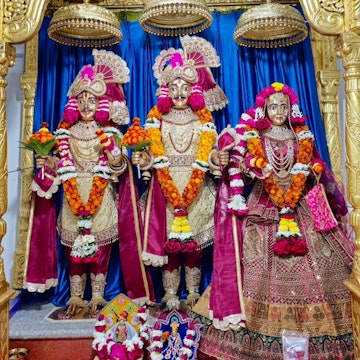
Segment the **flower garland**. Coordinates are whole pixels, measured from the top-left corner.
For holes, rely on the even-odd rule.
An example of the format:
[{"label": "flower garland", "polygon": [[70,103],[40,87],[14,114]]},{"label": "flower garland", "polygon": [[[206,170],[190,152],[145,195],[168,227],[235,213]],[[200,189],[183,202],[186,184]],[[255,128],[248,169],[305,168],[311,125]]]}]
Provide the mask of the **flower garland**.
[{"label": "flower garland", "polygon": [[106,331],[106,327],[104,315],[100,314],[95,324],[94,341],[93,339],[92,347],[96,352],[100,360],[114,360],[112,359],[123,360],[138,359],[142,357],[145,349],[145,345],[149,339],[150,326],[147,320],[148,315],[147,314],[146,308],[140,308],[137,313],[136,317],[140,323],[139,331],[139,335],[135,335],[132,339],[128,339],[120,344],[113,340],[110,333]]},{"label": "flower garland", "polygon": [[169,160],[166,155],[164,146],[162,142],[162,135],[160,130],[162,114],[155,105],[149,113],[145,124],[145,128],[151,140],[150,149],[154,156],[154,167],[157,171],[158,179],[164,196],[174,209],[174,219],[168,241],[165,247],[168,252],[190,252],[197,249],[197,244],[194,240],[188,220],[187,215],[187,209],[192,203],[197,196],[202,186],[206,173],[209,168],[208,159],[215,142],[216,130],[212,116],[210,111],[206,108],[195,111],[195,113],[199,118],[201,125],[200,129],[201,133],[198,151],[194,163],[192,164],[193,170],[190,178],[182,194],[178,190],[169,172]]},{"label": "flower garland", "polygon": [[[77,178],[77,173],[75,165],[75,161],[71,153],[69,141],[70,136],[70,132],[66,122],[62,122],[55,133],[58,141],[58,151],[60,158],[58,165],[58,175],[63,184],[64,192],[70,208],[73,214],[78,217],[77,227],[79,234],[74,243],[71,254],[77,262],[83,262],[87,263],[96,261],[98,256],[98,247],[95,237],[91,234],[92,222],[92,216],[96,214],[102,203],[107,184],[107,180],[110,176],[110,171],[107,164],[107,156],[103,152],[99,157],[98,163],[94,168],[94,172],[92,184],[87,203],[83,203],[78,189]],[[104,150],[113,150],[114,146],[106,133],[100,128],[96,133]],[[113,132],[118,130],[110,127],[107,131],[110,136]]]},{"label": "flower garland", "polygon": [[246,144],[244,134],[245,126],[240,123],[234,129],[229,125],[220,132],[217,144],[219,151],[228,151],[230,156],[228,167],[228,175],[230,192],[227,206],[228,208],[228,212],[237,215],[245,215],[248,211],[246,200],[243,195],[244,189],[244,184],[242,171],[239,166],[239,162],[242,162],[246,149]]},{"label": "flower garland", "polygon": [[277,241],[274,246],[274,253],[285,256],[289,255],[302,256],[307,252],[307,245],[294,218],[294,210],[304,190],[307,177],[309,174],[309,166],[313,157],[313,147],[314,137],[306,125],[299,125],[294,128],[299,144],[299,148],[295,164],[290,171],[291,177],[291,182],[286,192],[281,188],[271,167],[267,160],[265,151],[258,130],[250,126],[246,127],[247,146],[249,154],[246,158],[246,163],[248,167],[262,170],[264,176],[263,181],[264,187],[273,203],[280,209],[280,218],[279,227],[276,235]]},{"label": "flower garland", "polygon": [[[170,335],[169,331],[164,332],[160,329],[156,329],[154,328],[151,332],[151,343],[149,347],[150,353],[150,360],[162,360],[163,358],[162,350],[165,342],[166,342]],[[179,351],[179,356],[174,357],[177,360],[187,360],[191,358],[193,354],[195,342],[194,340],[196,335],[194,323],[191,321],[188,326],[187,331],[186,329],[186,334],[183,340],[183,345]]]}]

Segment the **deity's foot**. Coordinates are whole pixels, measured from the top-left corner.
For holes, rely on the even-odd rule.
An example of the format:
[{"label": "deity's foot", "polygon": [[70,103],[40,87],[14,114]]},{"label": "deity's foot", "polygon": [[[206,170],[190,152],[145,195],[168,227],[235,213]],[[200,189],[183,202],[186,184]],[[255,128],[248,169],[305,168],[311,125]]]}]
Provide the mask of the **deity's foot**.
[{"label": "deity's foot", "polygon": [[87,306],[87,301],[84,300],[78,296],[71,296],[71,297],[67,303],[67,308],[65,312],[65,317],[69,319],[69,318],[73,318],[77,313]]},{"label": "deity's foot", "polygon": [[180,306],[180,301],[178,296],[173,294],[167,293],[166,293],[163,298],[162,302],[168,310],[172,310],[174,309],[179,310]]},{"label": "deity's foot", "polygon": [[188,294],[186,301],[185,300],[186,305],[190,307],[191,309],[194,306],[199,299],[200,298],[200,294],[196,292],[195,292]]},{"label": "deity's foot", "polygon": [[101,296],[97,296],[92,298],[89,304],[89,307],[91,311],[91,316],[95,318],[96,318],[99,313],[103,307],[107,305],[107,301],[102,297]]}]

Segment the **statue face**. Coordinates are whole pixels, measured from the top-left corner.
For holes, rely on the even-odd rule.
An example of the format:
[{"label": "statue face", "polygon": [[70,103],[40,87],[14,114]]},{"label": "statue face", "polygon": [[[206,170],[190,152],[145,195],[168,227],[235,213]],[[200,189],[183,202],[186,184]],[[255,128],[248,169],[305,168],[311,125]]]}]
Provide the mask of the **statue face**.
[{"label": "statue face", "polygon": [[187,101],[189,96],[191,92],[191,85],[187,82],[181,78],[177,78],[177,79],[173,81],[168,85],[169,89],[169,95],[170,97],[173,101],[173,107],[177,109],[184,109],[188,107]]},{"label": "statue face", "polygon": [[288,120],[290,107],[288,96],[282,93],[276,93],[266,98],[266,108],[268,117],[272,124],[272,125],[279,126],[284,124]]},{"label": "statue face", "polygon": [[94,95],[90,93],[85,91],[86,92],[83,92],[77,96],[77,103],[81,118],[85,121],[90,121],[94,120],[94,116],[98,108],[99,103],[97,97]]}]

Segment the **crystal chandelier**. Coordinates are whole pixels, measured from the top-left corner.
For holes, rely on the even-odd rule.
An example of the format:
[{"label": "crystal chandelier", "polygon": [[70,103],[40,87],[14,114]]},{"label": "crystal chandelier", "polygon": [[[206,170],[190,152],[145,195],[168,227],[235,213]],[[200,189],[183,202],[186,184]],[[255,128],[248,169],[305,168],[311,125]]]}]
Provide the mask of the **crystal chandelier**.
[{"label": "crystal chandelier", "polygon": [[189,35],[200,32],[209,27],[212,23],[212,16],[206,4],[201,0],[148,0],[144,7],[140,20],[141,27],[147,32],[155,35],[166,36],[180,36],[188,34]]},{"label": "crystal chandelier", "polygon": [[90,47],[98,47],[109,46],[117,43],[122,40],[122,33],[120,29],[119,22],[115,14],[111,11],[98,5],[89,3],[89,0],[85,0],[84,3],[74,3],[56,10],[50,23],[48,30],[48,34],[51,39],[62,44],[75,46]]},{"label": "crystal chandelier", "polygon": [[267,2],[267,3],[256,6],[244,12],[238,21],[234,34],[234,39],[236,43],[243,46],[261,48],[272,48],[292,45],[302,41],[307,37],[308,33],[307,27],[304,18],[297,9],[289,5]]}]

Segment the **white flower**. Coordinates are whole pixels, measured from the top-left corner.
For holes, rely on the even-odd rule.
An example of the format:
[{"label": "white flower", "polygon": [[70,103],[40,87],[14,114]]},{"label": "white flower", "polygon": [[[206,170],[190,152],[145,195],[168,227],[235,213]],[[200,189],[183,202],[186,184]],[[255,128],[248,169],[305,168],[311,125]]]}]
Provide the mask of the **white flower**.
[{"label": "white flower", "polygon": [[299,163],[295,163],[293,167],[290,172],[292,174],[299,174],[301,173],[308,177],[309,173],[309,166],[305,164]]},{"label": "white flower", "polygon": [[158,119],[154,118],[148,118],[145,123],[144,126],[144,128],[145,130],[149,130],[151,128],[160,128],[161,123],[160,122]]},{"label": "white flower", "polygon": [[228,204],[228,208],[230,209],[237,210],[246,210],[248,209],[245,198],[240,194],[237,194],[233,196]]},{"label": "white flower", "polygon": [[153,167],[156,169],[164,168],[170,166],[170,164],[169,159],[165,156],[160,156],[154,159],[154,163]]},{"label": "white flower", "polygon": [[264,110],[261,108],[256,108],[255,113],[255,120],[258,120],[260,118],[264,118],[265,116]]},{"label": "white flower", "polygon": [[230,183],[230,187],[243,187],[244,185],[244,183],[242,179],[233,179],[235,180],[231,180]]},{"label": "white flower", "polygon": [[209,131],[217,133],[216,132],[216,127],[214,123],[211,122],[207,122],[203,124],[199,127],[200,131]]},{"label": "white flower", "polygon": [[206,162],[197,160],[192,164],[192,168],[196,168],[204,172],[208,171],[209,169],[209,164]]},{"label": "white flower", "polygon": [[89,234],[83,235],[81,234],[76,237],[71,253],[71,256],[75,257],[79,257],[83,258],[94,255],[97,252],[98,248],[95,238],[93,235]]},{"label": "white flower", "polygon": [[113,127],[105,127],[104,132],[108,137],[115,136],[120,137],[121,135],[120,131],[117,129]]},{"label": "white flower", "polygon": [[92,227],[92,220],[90,219],[85,219],[79,218],[77,222],[77,226],[78,228],[91,229]]},{"label": "white flower", "polygon": [[304,130],[300,132],[297,135],[298,139],[301,140],[309,138],[314,140],[314,136],[313,135],[310,131],[311,130]]},{"label": "white flower", "polygon": [[188,240],[193,239],[193,233],[191,232],[186,232],[188,233],[183,232],[179,233],[174,232],[170,232],[168,238],[170,239],[174,239],[182,241],[184,241]]},{"label": "white flower", "polygon": [[285,207],[283,208],[278,212],[281,214],[286,214],[293,213],[293,210],[289,207]]},{"label": "white flower", "polygon": [[106,165],[101,165],[99,164],[94,166],[94,170],[93,170],[96,175],[104,178],[107,179],[110,177],[110,170],[108,166]]},{"label": "white flower", "polygon": [[69,138],[70,134],[70,131],[65,129],[59,128],[61,129],[59,129],[54,132],[54,136],[55,135],[57,139],[64,139]]},{"label": "white flower", "polygon": [[278,230],[276,234],[276,238],[284,238],[282,237],[288,238],[296,236],[301,237],[302,237],[302,234],[299,232],[283,231]]},{"label": "white flower", "polygon": [[159,353],[151,352],[150,356],[151,360],[162,360],[163,358],[163,357],[162,353]]}]

